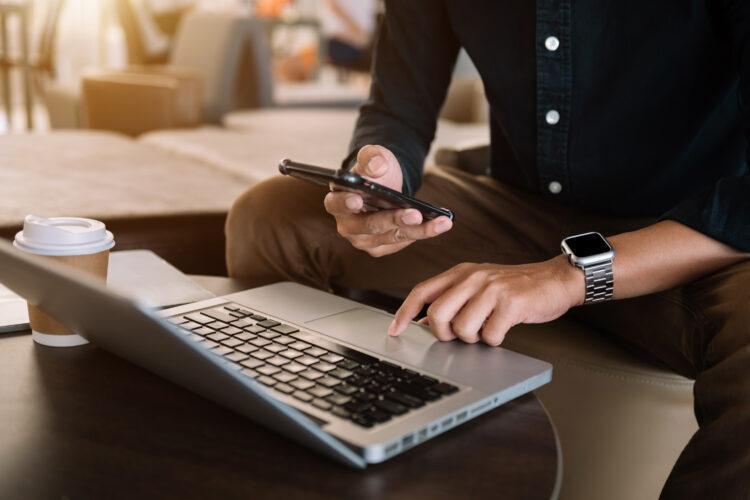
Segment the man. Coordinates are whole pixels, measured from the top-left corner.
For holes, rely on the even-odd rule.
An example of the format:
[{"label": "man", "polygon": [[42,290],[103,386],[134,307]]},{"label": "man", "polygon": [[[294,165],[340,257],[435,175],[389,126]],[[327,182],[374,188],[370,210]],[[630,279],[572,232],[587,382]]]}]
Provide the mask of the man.
[{"label": "man", "polygon": [[[438,339],[499,344],[513,324],[551,321],[570,310],[571,315],[659,360],[681,374],[695,378],[695,410],[700,427],[680,457],[663,491],[664,498],[746,498],[750,492],[750,233],[750,178],[745,156],[750,122],[740,103],[750,100],[750,2],[684,0],[627,2],[583,0],[496,1],[490,0],[395,0],[386,4],[386,19],[376,47],[371,98],[362,109],[345,165],[380,183],[455,211],[455,224],[442,217],[426,223],[415,209],[362,214],[362,198],[350,193],[327,193],[322,210],[320,190],[284,177],[259,184],[237,202],[227,222],[229,273],[262,284],[288,278],[319,287],[339,286],[408,295],[388,333],[396,335],[428,304],[427,322]],[[463,45],[481,73],[491,108],[491,176],[472,176],[447,168],[435,168],[422,177],[422,167],[459,47]],[[613,300],[577,307],[597,300],[586,292],[586,271],[572,265],[559,251],[562,238],[591,231],[603,232],[614,249],[613,288],[605,280],[600,300],[613,292]]]}]

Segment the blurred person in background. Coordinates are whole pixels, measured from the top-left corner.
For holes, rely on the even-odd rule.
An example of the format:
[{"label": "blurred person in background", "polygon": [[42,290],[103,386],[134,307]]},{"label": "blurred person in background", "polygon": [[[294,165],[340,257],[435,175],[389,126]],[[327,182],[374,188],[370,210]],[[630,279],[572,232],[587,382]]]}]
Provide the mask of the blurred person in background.
[{"label": "blurred person in background", "polygon": [[320,18],[321,24],[321,29],[327,45],[328,60],[332,65],[344,68],[362,71],[369,71],[372,39],[376,24],[376,0],[321,0]]}]

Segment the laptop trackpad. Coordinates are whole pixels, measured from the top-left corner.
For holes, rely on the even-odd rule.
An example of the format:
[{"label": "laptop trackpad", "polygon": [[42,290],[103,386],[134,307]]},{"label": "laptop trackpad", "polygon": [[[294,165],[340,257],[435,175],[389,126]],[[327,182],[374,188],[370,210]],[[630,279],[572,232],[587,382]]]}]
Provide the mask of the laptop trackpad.
[{"label": "laptop trackpad", "polygon": [[323,334],[372,351],[391,355],[405,362],[414,362],[423,357],[425,350],[438,341],[425,329],[416,325],[410,325],[404,334],[396,338],[388,336],[387,329],[394,317],[385,313],[365,308],[359,308],[308,322],[305,325]]}]

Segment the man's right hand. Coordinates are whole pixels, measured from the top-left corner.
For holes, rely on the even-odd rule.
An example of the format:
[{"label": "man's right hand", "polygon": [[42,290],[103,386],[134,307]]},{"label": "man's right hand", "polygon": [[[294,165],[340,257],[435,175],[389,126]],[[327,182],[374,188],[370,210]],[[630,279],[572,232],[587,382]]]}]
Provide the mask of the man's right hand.
[{"label": "man's right hand", "polygon": [[[363,212],[364,202],[359,194],[340,191],[331,191],[325,196],[324,203],[326,210],[336,218],[338,232],[357,248],[366,252],[375,258],[397,252],[415,241],[434,237],[451,229],[452,221],[444,216],[423,223],[422,213],[415,209],[382,210],[375,212]],[[397,159],[387,148],[375,145],[366,145],[359,150],[353,171],[368,179],[402,193],[403,175]]]}]

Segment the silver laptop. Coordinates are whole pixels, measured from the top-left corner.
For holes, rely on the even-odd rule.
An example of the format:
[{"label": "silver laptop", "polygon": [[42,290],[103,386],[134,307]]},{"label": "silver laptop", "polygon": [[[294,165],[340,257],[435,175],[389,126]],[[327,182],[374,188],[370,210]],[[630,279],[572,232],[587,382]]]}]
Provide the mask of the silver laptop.
[{"label": "silver laptop", "polygon": [[112,292],[89,277],[40,258],[17,251],[7,241],[0,241],[0,282],[59,319],[98,346],[349,466],[361,468],[390,458],[544,384],[551,380],[550,364],[500,348],[439,342],[424,328],[413,323],[401,337],[391,338],[385,333],[392,317],[383,311],[301,285],[284,282],[157,312]]}]

